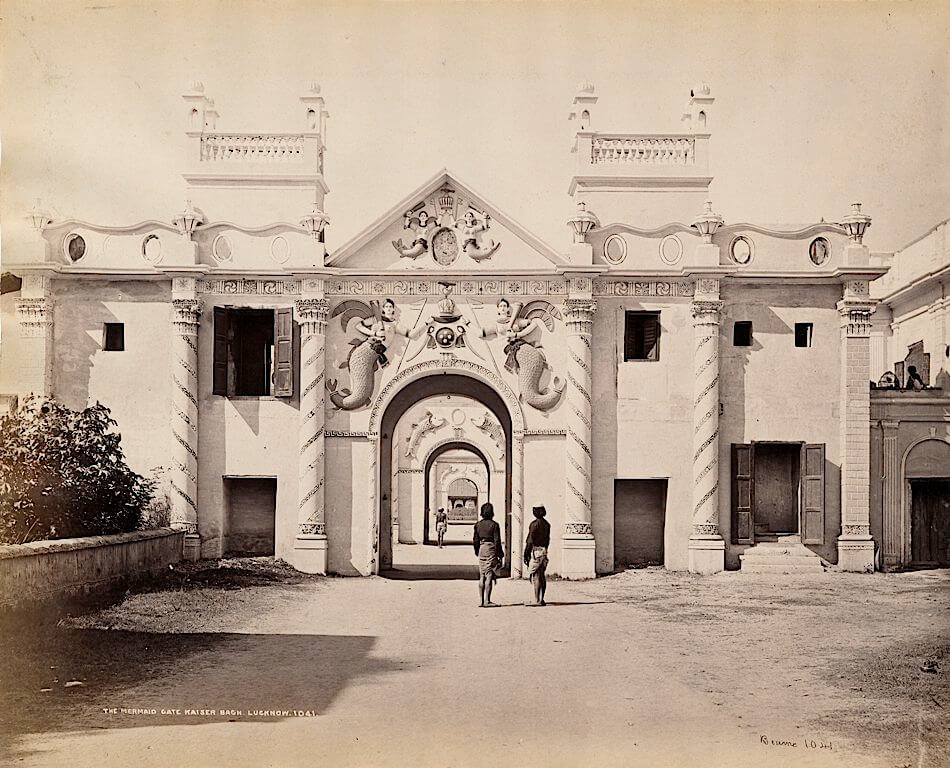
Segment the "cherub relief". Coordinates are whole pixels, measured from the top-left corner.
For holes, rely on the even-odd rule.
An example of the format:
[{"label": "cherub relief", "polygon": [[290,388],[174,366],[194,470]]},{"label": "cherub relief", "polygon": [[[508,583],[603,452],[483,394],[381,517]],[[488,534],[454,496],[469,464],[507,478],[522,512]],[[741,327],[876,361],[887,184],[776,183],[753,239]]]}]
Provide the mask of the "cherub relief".
[{"label": "cherub relief", "polygon": [[401,238],[392,242],[393,246],[402,258],[413,260],[428,251],[428,230],[432,227],[437,225],[437,221],[423,209],[417,212],[407,211],[405,215],[404,228],[415,232],[415,237],[411,245],[407,247],[403,243]]}]

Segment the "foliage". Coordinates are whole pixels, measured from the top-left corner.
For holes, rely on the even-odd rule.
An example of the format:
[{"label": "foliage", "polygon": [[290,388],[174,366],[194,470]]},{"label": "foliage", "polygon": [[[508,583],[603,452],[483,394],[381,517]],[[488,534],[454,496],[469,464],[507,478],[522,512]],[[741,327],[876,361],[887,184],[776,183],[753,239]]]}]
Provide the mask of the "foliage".
[{"label": "foliage", "polygon": [[120,445],[120,435],[111,430],[117,425],[106,406],[99,403],[77,412],[51,399],[30,396],[15,413],[0,418],[0,543],[21,543],[43,539],[112,534],[134,530],[139,526],[143,510],[152,498],[154,483],[129,469]]}]

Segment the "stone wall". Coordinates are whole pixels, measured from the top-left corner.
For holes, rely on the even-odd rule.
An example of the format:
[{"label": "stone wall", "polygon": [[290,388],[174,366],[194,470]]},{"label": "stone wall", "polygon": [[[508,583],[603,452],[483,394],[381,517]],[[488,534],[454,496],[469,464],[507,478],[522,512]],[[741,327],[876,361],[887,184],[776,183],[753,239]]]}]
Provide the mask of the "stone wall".
[{"label": "stone wall", "polygon": [[108,592],[143,577],[157,574],[182,559],[183,532],[165,528],[115,535],[41,541],[18,545],[0,546],[0,610],[31,607],[46,603]]}]

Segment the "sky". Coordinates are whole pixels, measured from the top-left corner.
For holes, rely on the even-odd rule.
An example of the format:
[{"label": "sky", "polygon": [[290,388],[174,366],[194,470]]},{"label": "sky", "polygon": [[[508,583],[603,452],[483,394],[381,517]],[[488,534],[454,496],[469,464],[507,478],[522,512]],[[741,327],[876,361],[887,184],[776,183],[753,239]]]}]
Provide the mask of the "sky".
[{"label": "sky", "polygon": [[121,226],[152,218],[169,220],[183,207],[186,110],[180,96],[198,79],[216,102],[221,131],[300,130],[299,97],[311,81],[320,83],[329,111],[326,158],[328,249],[342,245],[444,166],[540,238],[562,251],[569,245],[571,153],[567,117],[578,82],[591,81],[599,94],[594,128],[629,132],[676,131],[691,87],[706,82],[717,99],[710,115],[714,208],[730,222],[796,226],[817,220],[838,221],[857,200],[874,219],[865,241],[874,251],[896,250],[950,216],[950,3],[944,2],[557,2],[263,2],[59,0],[0,0],[0,142],[0,220],[4,253],[20,247],[30,235],[24,217],[37,197],[55,216]]}]

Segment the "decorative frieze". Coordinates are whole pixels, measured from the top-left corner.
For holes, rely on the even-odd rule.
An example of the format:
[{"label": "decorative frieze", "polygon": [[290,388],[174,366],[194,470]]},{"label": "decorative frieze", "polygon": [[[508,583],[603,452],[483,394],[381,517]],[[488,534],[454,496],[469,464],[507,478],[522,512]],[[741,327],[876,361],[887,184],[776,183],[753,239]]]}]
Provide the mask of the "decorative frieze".
[{"label": "decorative frieze", "polygon": [[373,433],[366,431],[351,431],[327,430],[324,435],[328,438],[361,439],[367,439],[371,437]]},{"label": "decorative frieze", "polygon": [[[325,286],[326,294],[332,296],[364,295],[389,296],[436,296],[442,293],[440,282],[435,279],[349,279],[337,278],[327,280]],[[455,291],[456,295],[469,296],[526,296],[563,295],[567,291],[563,279],[516,279],[493,278],[489,279],[458,279]]]},{"label": "decorative frieze", "polygon": [[625,297],[630,296],[675,297],[692,297],[694,293],[694,286],[692,282],[684,281],[636,281],[595,279],[593,283],[593,293],[594,297],[611,296]]},{"label": "decorative frieze", "polygon": [[537,436],[566,436],[567,432],[565,429],[535,429],[531,430],[525,430],[524,434],[526,437]]},{"label": "decorative frieze", "polygon": [[270,296],[289,295],[299,295],[301,291],[300,280],[269,279],[199,279],[196,287],[198,292],[225,295],[266,295]]}]

